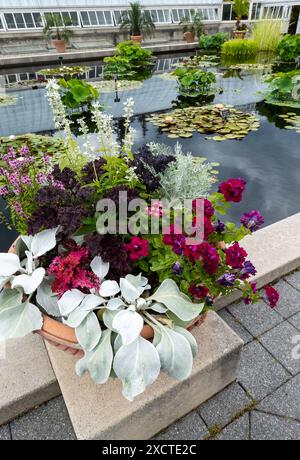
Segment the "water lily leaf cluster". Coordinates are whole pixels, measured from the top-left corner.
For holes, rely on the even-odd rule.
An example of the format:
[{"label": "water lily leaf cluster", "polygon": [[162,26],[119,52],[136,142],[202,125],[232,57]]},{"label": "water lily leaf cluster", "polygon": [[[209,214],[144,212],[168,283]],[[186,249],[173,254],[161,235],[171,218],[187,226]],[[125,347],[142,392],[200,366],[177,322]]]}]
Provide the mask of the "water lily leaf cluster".
[{"label": "water lily leaf cluster", "polygon": [[193,136],[194,132],[198,132],[202,134],[211,134],[214,136],[207,138],[218,141],[238,139],[242,139],[252,131],[258,130],[260,125],[258,117],[253,114],[245,113],[233,107],[223,107],[229,110],[228,118],[224,119],[221,114],[221,110],[217,106],[210,105],[201,107],[190,107],[182,109],[177,109],[172,112],[165,114],[155,114],[148,118],[147,120],[160,128],[170,139],[183,138],[189,138]]},{"label": "water lily leaf cluster", "polygon": [[42,75],[46,77],[58,78],[69,77],[74,77],[83,75],[92,70],[92,68],[88,66],[62,66],[58,68],[51,68],[43,69],[37,72],[39,74],[37,75]]},{"label": "water lily leaf cluster", "polygon": [[16,103],[18,98],[14,96],[0,95],[0,107],[5,106],[15,105]]},{"label": "water lily leaf cluster", "polygon": [[115,80],[102,80],[104,81],[90,82],[90,83],[102,93],[108,93],[113,92],[117,89],[120,92],[125,91],[136,90],[141,89],[143,85],[143,81],[127,80],[118,80],[116,83]]},{"label": "water lily leaf cluster", "polygon": [[209,55],[201,54],[203,55],[198,55],[189,57],[189,58],[184,60],[178,64],[176,64],[176,67],[181,67],[183,66],[189,68],[203,68],[214,67],[220,64],[220,57],[217,55]]},{"label": "water lily leaf cluster", "polygon": [[283,118],[286,123],[285,129],[295,130],[296,132],[300,134],[300,117],[299,113],[298,115],[294,112],[288,112],[288,113],[280,115],[280,118]]}]

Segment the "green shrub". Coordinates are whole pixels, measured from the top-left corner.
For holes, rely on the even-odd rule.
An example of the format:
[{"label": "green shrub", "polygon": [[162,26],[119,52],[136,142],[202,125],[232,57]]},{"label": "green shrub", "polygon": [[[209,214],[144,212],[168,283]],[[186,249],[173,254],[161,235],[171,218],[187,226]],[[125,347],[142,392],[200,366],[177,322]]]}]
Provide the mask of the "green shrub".
[{"label": "green shrub", "polygon": [[265,98],[266,102],[276,105],[293,107],[300,108],[300,70],[295,70],[290,72],[284,73],[282,72],[271,75],[267,80],[269,84],[269,89],[267,94]]},{"label": "green shrub", "polygon": [[258,47],[255,41],[251,39],[235,39],[225,42],[222,46],[222,55],[226,57],[241,58],[246,58],[250,57],[255,56],[258,51]]},{"label": "green shrub", "polygon": [[281,60],[281,61],[288,62],[294,62],[296,58],[300,56],[300,36],[298,35],[286,35],[280,42],[278,46],[278,54]]},{"label": "green shrub", "polygon": [[206,50],[214,50],[219,51],[224,43],[229,40],[229,35],[230,34],[221,32],[211,35],[201,35],[201,36],[199,40],[199,47]]},{"label": "green shrub", "polygon": [[216,82],[216,78],[214,73],[192,68],[181,67],[176,69],[173,73],[178,79],[179,85],[179,91],[182,96],[190,98],[202,98],[209,97],[215,94],[215,90],[214,85]]},{"label": "green shrub", "polygon": [[266,20],[258,22],[254,25],[253,32],[253,38],[258,47],[259,51],[276,52],[279,43],[281,38],[281,34],[282,22],[277,20]]},{"label": "green shrub", "polygon": [[153,66],[152,57],[152,51],[144,49],[138,44],[131,41],[127,41],[117,45],[115,55],[116,56],[104,58],[104,62],[106,65],[104,69],[104,74],[106,79],[111,79],[114,75],[118,75],[119,79],[134,80],[148,78],[151,74],[152,64]]}]

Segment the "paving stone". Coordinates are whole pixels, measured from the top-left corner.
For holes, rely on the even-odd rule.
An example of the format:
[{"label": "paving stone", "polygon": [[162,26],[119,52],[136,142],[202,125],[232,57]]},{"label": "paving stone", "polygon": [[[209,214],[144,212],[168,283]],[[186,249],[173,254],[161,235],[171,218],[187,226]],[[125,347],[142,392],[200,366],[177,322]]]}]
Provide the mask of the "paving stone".
[{"label": "paving stone", "polygon": [[296,419],[300,422],[300,390],[299,392],[300,384],[300,374],[299,374],[286,383],[272,394],[263,400],[257,407],[257,409],[277,415],[284,416]]},{"label": "paving stone", "polygon": [[179,382],[162,373],[156,382],[148,387],[144,393],[130,402],[122,396],[122,385],[120,381],[112,379],[104,385],[96,385],[87,374],[80,378],[75,373],[76,358],[65,354],[51,345],[47,346],[50,357],[57,377],[78,439],[105,440],[123,440],[150,439],[192,411],[205,401],[236,380],[241,350],[244,343],[215,312],[209,312],[204,323],[200,326],[193,328],[192,333],[199,344],[199,352],[195,358],[191,376],[187,380]]},{"label": "paving stone", "polygon": [[251,399],[246,394],[239,384],[234,383],[217,395],[199,407],[198,411],[201,416],[209,428],[212,428],[218,426],[222,427],[231,422],[233,418],[251,404]]},{"label": "paving stone", "polygon": [[300,331],[300,313],[297,313],[297,314],[289,318],[288,321],[295,326],[297,330]]},{"label": "paving stone", "polygon": [[250,416],[251,418],[251,440],[299,440],[300,436],[300,423],[282,418],[272,415],[253,411]]},{"label": "paving stone", "polygon": [[0,349],[0,425],[4,424],[20,415],[57,396],[61,393],[48,357],[43,340],[36,334],[31,334],[26,337],[7,341],[3,360]]},{"label": "paving stone", "polygon": [[286,277],[285,278],[288,283],[292,285],[299,290],[300,290],[300,270],[298,270],[294,272]]},{"label": "paving stone", "polygon": [[218,312],[218,313],[221,318],[235,331],[244,342],[246,344],[253,340],[252,336],[237,319],[232,316],[226,309],[224,309]]},{"label": "paving stone", "polygon": [[76,439],[70,419],[68,415],[67,410],[62,397],[58,397],[41,406],[38,408],[11,422],[11,431],[13,440],[72,440]]},{"label": "paving stone", "polygon": [[170,426],[167,430],[160,434],[154,439],[159,440],[199,440],[204,438],[208,436],[209,432],[205,424],[201,419],[197,412],[192,412],[192,413]]},{"label": "paving stone", "polygon": [[249,413],[247,413],[226,427],[219,435],[212,439],[217,440],[249,440],[250,427],[249,420]]},{"label": "paving stone", "polygon": [[300,372],[300,359],[296,360],[293,356],[292,352],[295,346],[293,343],[293,338],[300,335],[298,330],[292,325],[287,321],[285,321],[274,328],[270,331],[264,334],[260,339],[260,341],[267,350],[290,372],[294,375]]},{"label": "paving stone", "polygon": [[259,401],[271,393],[289,379],[290,375],[257,341],[254,341],[245,346],[242,355],[241,364],[239,374],[239,381],[245,389],[247,389],[255,400]]},{"label": "paving stone", "polygon": [[230,312],[237,320],[241,322],[244,326],[254,337],[258,337],[278,324],[282,322],[282,318],[276,311],[271,309],[265,302],[259,301],[258,303],[251,305],[246,305],[242,302],[233,305],[228,308]]},{"label": "paving stone", "polygon": [[284,318],[288,318],[296,313],[300,312],[300,292],[294,288],[284,280],[280,280],[279,282],[274,285],[274,286],[278,291],[280,295],[280,300],[277,307],[276,306],[276,311],[281,314]]},{"label": "paving stone", "polygon": [[1,427],[0,428],[0,441],[7,440],[11,440],[9,425],[5,425]]}]

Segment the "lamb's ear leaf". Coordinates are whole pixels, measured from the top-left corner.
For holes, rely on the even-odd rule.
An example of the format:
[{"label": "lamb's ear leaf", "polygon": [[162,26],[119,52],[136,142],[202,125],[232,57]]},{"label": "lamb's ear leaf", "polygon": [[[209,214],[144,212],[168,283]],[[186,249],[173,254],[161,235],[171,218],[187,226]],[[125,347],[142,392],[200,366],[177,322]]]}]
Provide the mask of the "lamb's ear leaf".
[{"label": "lamb's ear leaf", "polygon": [[197,304],[190,301],[187,296],[183,295],[180,291],[177,285],[174,280],[169,279],[165,279],[155,292],[149,299],[155,301],[164,305],[172,312],[182,320],[185,321],[190,321],[197,317],[202,311],[204,307],[204,303],[202,304]]},{"label": "lamb's ear leaf", "polygon": [[106,280],[102,283],[101,284],[99,292],[102,297],[111,297],[116,295],[120,292],[120,288],[117,282],[116,281]]},{"label": "lamb's ear leaf", "polygon": [[60,317],[61,313],[58,304],[58,296],[52,292],[52,286],[53,280],[46,277],[38,288],[37,293],[36,299],[38,304],[48,315],[56,317]]},{"label": "lamb's ear leaf", "polygon": [[186,329],[178,326],[174,326],[174,331],[180,334],[187,339],[190,345],[193,356],[195,358],[198,352],[198,345],[196,340],[192,334]]},{"label": "lamb's ear leaf", "polygon": [[43,324],[43,318],[41,313],[39,309],[34,305],[29,302],[25,302],[17,305],[0,310],[0,341],[16,338],[23,337],[32,332],[41,329]]},{"label": "lamb's ear leaf", "polygon": [[105,278],[109,271],[109,267],[110,265],[109,263],[105,263],[101,257],[97,256],[92,260],[91,264],[91,268],[95,275],[98,276],[99,279],[102,280]]},{"label": "lamb's ear leaf", "polygon": [[0,311],[4,310],[6,308],[13,307],[22,303],[22,299],[23,295],[22,294],[19,290],[15,289],[4,289],[0,294]]},{"label": "lamb's ear leaf", "polygon": [[127,280],[125,278],[121,278],[120,281],[121,294],[127,303],[132,303],[140,297],[140,291],[132,284]]},{"label": "lamb's ear leaf", "polygon": [[10,277],[19,271],[20,271],[21,267],[19,258],[16,254],[10,253],[0,253],[0,277]]},{"label": "lamb's ear leaf", "polygon": [[85,351],[92,351],[96,347],[99,342],[102,333],[99,321],[97,317],[94,312],[90,312],[77,328],[75,329],[77,339],[79,343]]},{"label": "lamb's ear leaf", "polygon": [[123,392],[124,397],[131,401],[137,396],[145,391],[146,387],[154,382],[158,378],[160,371],[160,361],[158,353],[152,343],[139,336],[136,340],[128,345],[123,345],[117,352],[114,359],[113,368],[117,376],[123,383]]},{"label": "lamb's ear leaf", "polygon": [[165,372],[171,377],[179,381],[187,379],[190,375],[192,371],[193,361],[193,357],[190,345],[187,339],[182,335],[167,327],[161,327],[160,330],[162,337],[156,348],[159,354],[161,363],[162,369]]},{"label": "lamb's ear leaf", "polygon": [[31,247],[30,249],[32,253],[34,258],[36,258],[40,257],[53,249],[56,245],[56,235],[58,231],[59,227],[56,227],[56,228],[45,230],[39,233],[34,236],[31,242]]},{"label": "lamb's ear leaf", "polygon": [[128,310],[123,310],[118,313],[115,317],[112,324],[114,330],[116,330],[121,336],[123,345],[127,345],[134,341],[140,334],[142,330],[144,322],[142,316],[138,313],[134,311]]},{"label": "lamb's ear leaf", "polygon": [[61,314],[61,316],[67,316],[79,306],[85,297],[87,295],[83,294],[80,290],[74,289],[69,291],[65,292],[58,302],[58,304]]},{"label": "lamb's ear leaf", "polygon": [[85,355],[81,359],[76,362],[75,368],[76,374],[80,377],[82,377],[88,370],[88,363],[91,357],[93,352],[85,352]]},{"label": "lamb's ear leaf", "polygon": [[113,349],[111,343],[111,332],[108,328],[103,334],[99,343],[93,351],[93,353],[88,363],[88,369],[92,378],[96,384],[102,384],[106,383],[110,376],[112,368],[113,358]]},{"label": "lamb's ear leaf", "polygon": [[29,295],[35,292],[42,282],[45,276],[45,269],[41,267],[39,267],[30,275],[23,274],[15,277],[11,284],[13,289],[14,288],[22,288],[25,294]]}]

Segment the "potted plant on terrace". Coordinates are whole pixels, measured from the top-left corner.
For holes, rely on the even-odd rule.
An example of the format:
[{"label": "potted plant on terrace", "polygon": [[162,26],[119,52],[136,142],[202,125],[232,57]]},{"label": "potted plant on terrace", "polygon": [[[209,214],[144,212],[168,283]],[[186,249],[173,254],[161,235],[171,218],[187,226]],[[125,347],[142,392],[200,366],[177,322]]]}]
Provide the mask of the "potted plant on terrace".
[{"label": "potted plant on terrace", "polygon": [[245,36],[247,31],[247,27],[246,25],[241,23],[241,21],[243,17],[247,17],[249,13],[249,1],[247,0],[234,0],[233,9],[233,10],[236,15],[236,28],[234,32],[234,37],[237,38],[243,39]]},{"label": "potted plant on terrace", "polygon": [[203,31],[202,15],[199,13],[193,12],[192,15],[192,19],[191,21],[189,17],[184,18],[179,22],[182,26],[183,31],[185,40],[189,43],[193,43],[195,40],[196,35],[199,39]]},{"label": "potted plant on terrace", "polygon": [[[244,214],[241,227],[221,221],[217,216],[227,210],[230,202],[241,202],[246,183],[241,179],[234,179],[221,183],[217,193],[207,196],[216,177],[212,165],[183,154],[178,145],[174,151],[159,145],[144,146],[139,152],[132,152],[133,134],[130,124],[133,108],[132,99],[126,102],[123,143],[115,143],[109,117],[94,105],[92,112],[99,131],[99,157],[86,138],[85,151],[81,151],[70,134],[70,126],[59,98],[59,88],[55,82],[50,82],[47,88],[56,124],[66,131],[65,141],[68,152],[67,158],[54,154],[35,158],[27,145],[8,148],[2,159],[0,194],[9,204],[19,228],[27,229],[8,253],[0,253],[0,340],[19,337],[34,331],[81,358],[75,366],[79,376],[88,371],[97,384],[104,384],[111,377],[120,379],[123,384],[123,395],[130,400],[141,393],[158,378],[161,370],[177,380],[187,379],[192,370],[193,358],[197,352],[197,343],[188,329],[205,319],[204,315],[218,296],[240,288],[245,304],[258,300],[259,296],[250,278],[256,271],[238,241],[262,224],[264,218],[256,211]],[[188,221],[193,224],[192,233],[177,228],[175,205],[171,214],[172,225],[163,232],[144,231],[152,218],[163,219],[167,209],[165,197],[192,199]],[[278,300],[278,294],[270,285],[266,292],[273,308]],[[196,236],[201,225],[204,238],[192,243],[188,238]],[[133,203],[140,209],[139,225],[135,228],[135,219]],[[128,209],[128,215],[122,220],[124,208]],[[199,207],[202,218],[198,223]],[[120,222],[127,227],[121,231]]]},{"label": "potted plant on terrace", "polygon": [[125,30],[129,31],[131,40],[138,43],[142,43],[143,37],[152,35],[154,31],[155,25],[152,20],[151,15],[144,11],[143,10],[141,4],[138,2],[130,3],[130,9],[122,14],[120,26],[120,30]]},{"label": "potted plant on terrace", "polygon": [[64,24],[62,21],[61,15],[57,13],[53,13],[47,16],[46,21],[46,25],[44,29],[44,34],[47,38],[52,40],[52,43],[58,53],[65,53],[67,44],[70,42],[70,38],[74,35],[73,31],[66,27],[73,25],[71,20],[64,19]]}]

